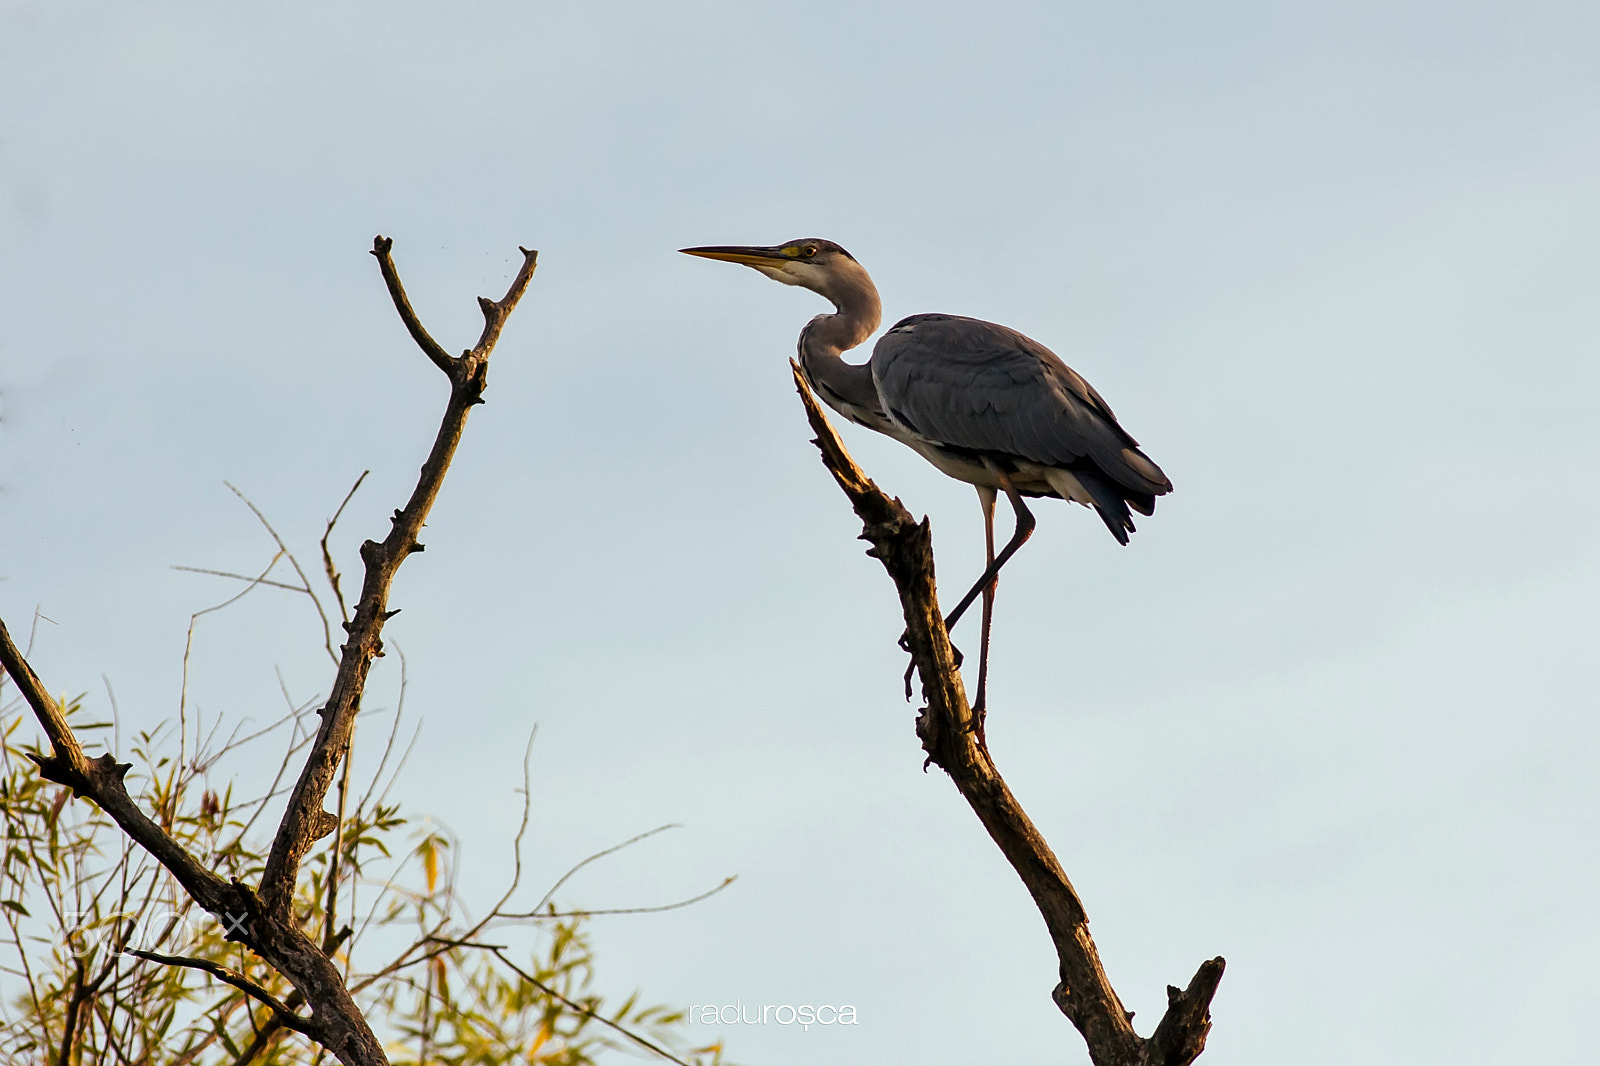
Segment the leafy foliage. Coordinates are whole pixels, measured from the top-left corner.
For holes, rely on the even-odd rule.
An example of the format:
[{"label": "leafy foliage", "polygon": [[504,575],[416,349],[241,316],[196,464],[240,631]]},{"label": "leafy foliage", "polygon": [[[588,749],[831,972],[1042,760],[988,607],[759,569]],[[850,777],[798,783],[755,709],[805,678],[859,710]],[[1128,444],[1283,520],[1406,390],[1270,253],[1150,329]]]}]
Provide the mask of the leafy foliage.
[{"label": "leafy foliage", "polygon": [[[249,996],[199,970],[149,961],[128,952],[141,950],[223,965],[295,1008],[299,1002],[283,978],[240,946],[98,808],[39,778],[17,736],[24,718],[16,702],[0,708],[0,823],[4,828],[0,886],[0,1062],[69,1066],[118,1063],[157,1066],[291,1066],[324,1058],[303,1036],[274,1024],[272,1012]],[[636,995],[613,1007],[592,990],[596,963],[581,915],[561,916],[551,907],[518,923],[538,925],[540,945],[519,962],[478,937],[495,922],[512,921],[496,908],[487,919],[469,923],[455,889],[457,845],[444,829],[402,813],[376,779],[307,865],[295,907],[307,933],[337,951],[360,1003],[395,1063],[479,1066],[519,1063],[582,1066],[613,1050],[642,1051],[637,1038],[674,1048],[684,1017],[663,1006],[640,1006]],[[284,775],[263,796],[240,802],[230,784],[212,787],[212,772],[223,755],[291,733],[283,765],[303,746],[314,717],[307,705],[258,735],[197,743],[187,758],[177,755],[170,727],[136,735],[128,787],[171,835],[221,875],[250,882],[264,867],[266,844],[254,830]],[[113,749],[114,722],[86,722],[81,698],[68,705],[77,734]],[[676,1052],[701,1066],[721,1063],[720,1046]]]}]

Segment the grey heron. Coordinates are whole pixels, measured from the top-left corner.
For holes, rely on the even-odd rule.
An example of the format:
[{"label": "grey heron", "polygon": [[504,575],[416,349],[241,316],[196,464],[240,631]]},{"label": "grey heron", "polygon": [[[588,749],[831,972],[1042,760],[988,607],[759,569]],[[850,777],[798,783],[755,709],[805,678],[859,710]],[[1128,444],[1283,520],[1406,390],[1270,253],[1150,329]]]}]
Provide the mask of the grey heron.
[{"label": "grey heron", "polygon": [[[979,594],[983,599],[979,679],[973,710],[980,732],[986,705],[987,664],[994,591],[999,571],[1034,531],[1035,520],[1023,497],[1061,498],[1093,508],[1123,546],[1135,528],[1129,509],[1151,516],[1156,498],[1171,491],[1171,481],[1120,425],[1101,395],[1045,346],[1014,330],[982,320],[946,314],[918,314],[900,320],[878,340],[866,364],[846,363],[841,354],[862,344],[881,324],[881,299],[868,273],[844,247],[815,237],[773,246],[710,246],[681,249],[685,254],[748,265],[771,279],[817,292],[833,304],[836,313],[816,315],[799,333],[797,361],[810,388],[844,418],[907,444],[948,476],[975,485],[984,517],[987,566],[945,621],[952,628]],[[1016,515],[1015,533],[997,556],[994,549],[994,505],[1003,491]]]}]

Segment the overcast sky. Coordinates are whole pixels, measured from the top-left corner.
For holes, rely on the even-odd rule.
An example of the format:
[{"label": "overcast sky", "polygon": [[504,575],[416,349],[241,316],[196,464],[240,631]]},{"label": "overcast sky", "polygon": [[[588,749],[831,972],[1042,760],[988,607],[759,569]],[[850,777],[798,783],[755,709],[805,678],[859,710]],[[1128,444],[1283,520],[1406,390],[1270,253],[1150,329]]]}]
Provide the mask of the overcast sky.
[{"label": "overcast sky", "polygon": [[[509,327],[425,541],[396,584],[388,640],[405,651],[420,742],[397,792],[460,834],[470,895],[487,903],[505,875],[523,741],[537,722],[529,880],[540,888],[587,853],[665,821],[686,826],[583,873],[564,899],[591,907],[664,903],[740,875],[723,895],[685,912],[596,922],[604,987],[679,1004],[852,1004],[859,1026],[707,1028],[746,1064],[1085,1063],[1081,1040],[1052,1004],[1054,953],[1025,891],[942,774],[925,773],[901,683],[895,594],[811,447],[786,360],[819,298],[674,249],[821,235],[849,248],[878,280],[888,319],[934,309],[1003,321],[1046,343],[1097,386],[1177,486],[1124,549],[1089,511],[1053,501],[999,588],[988,734],[994,757],[1082,893],[1109,973],[1145,1033],[1204,957],[1227,956],[1206,1063],[1570,1063],[1591,1055],[1600,947],[1596,698],[1600,337],[1600,8],[1572,2],[859,3],[116,5],[2,1],[0,30],[0,613],[16,632],[43,611],[34,663],[54,691],[116,694],[127,726],[173,716],[187,618],[232,589],[169,566],[258,569],[272,545],[223,480],[251,497],[306,558],[351,481],[371,469],[335,540],[347,569],[410,488],[445,397],[442,379],[403,334],[367,249],[385,233],[423,318],[449,349],[477,337],[476,295],[503,293],[525,245],[541,249],[539,274]],[[265,720],[282,706],[275,668],[300,700],[329,683],[315,618],[302,599],[262,592],[199,630],[190,695],[206,714]],[[846,441],[883,486],[930,519],[948,599],[976,576],[983,548],[975,496],[900,447],[849,427]],[[394,656],[380,664],[368,706],[394,706]]]}]

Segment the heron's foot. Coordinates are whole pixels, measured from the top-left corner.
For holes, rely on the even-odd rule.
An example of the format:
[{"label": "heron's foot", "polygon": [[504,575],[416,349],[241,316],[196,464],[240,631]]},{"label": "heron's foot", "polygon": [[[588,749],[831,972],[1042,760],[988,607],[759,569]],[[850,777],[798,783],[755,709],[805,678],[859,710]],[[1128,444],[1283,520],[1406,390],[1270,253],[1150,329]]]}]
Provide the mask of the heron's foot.
[{"label": "heron's foot", "polygon": [[[952,642],[951,647],[953,655],[953,660],[955,667],[960,668],[964,661],[964,655]],[[901,650],[909,654],[911,650],[909,644],[909,632],[903,632],[897,642]],[[907,673],[907,681],[908,687],[910,674],[914,667],[914,663]]]},{"label": "heron's foot", "polygon": [[973,734],[980,749],[987,752],[986,738],[984,729],[986,716],[986,706],[974,706],[972,710],[972,714],[967,731]]},{"label": "heron's foot", "polygon": [[[913,678],[916,672],[916,664],[914,659],[907,666],[904,676],[904,692],[907,702],[911,701],[913,697]],[[952,644],[951,648],[955,667],[959,669],[964,661],[964,657],[960,650]],[[902,636],[900,643],[903,650],[909,651],[905,636]]]}]

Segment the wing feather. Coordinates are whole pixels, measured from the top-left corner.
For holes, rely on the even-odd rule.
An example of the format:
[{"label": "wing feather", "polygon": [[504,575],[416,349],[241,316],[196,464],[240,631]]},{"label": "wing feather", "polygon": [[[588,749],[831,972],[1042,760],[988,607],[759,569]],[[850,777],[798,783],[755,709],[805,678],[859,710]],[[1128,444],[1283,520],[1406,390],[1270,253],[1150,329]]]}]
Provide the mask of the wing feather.
[{"label": "wing feather", "polygon": [[1172,486],[1159,467],[1139,450],[1137,441],[1120,426],[1108,403],[1088,383],[1047,348],[1010,328],[975,319],[936,314],[912,316],[896,324],[876,345],[871,363],[874,381],[886,408],[910,431],[935,443],[982,453],[1019,458],[1046,465],[1090,471],[1136,499],[1131,501],[1141,513]]}]

